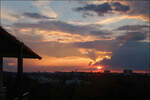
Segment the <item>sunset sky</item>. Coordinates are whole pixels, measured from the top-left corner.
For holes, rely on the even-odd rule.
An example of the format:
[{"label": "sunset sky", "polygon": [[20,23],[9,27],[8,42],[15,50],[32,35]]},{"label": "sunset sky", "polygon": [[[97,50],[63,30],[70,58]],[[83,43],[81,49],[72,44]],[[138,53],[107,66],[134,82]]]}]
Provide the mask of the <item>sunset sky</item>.
[{"label": "sunset sky", "polygon": [[[24,71],[30,72],[41,71],[53,72],[56,71],[76,71],[74,70],[85,71],[98,70],[96,66],[102,66],[104,71],[106,69],[115,70],[129,69],[138,70],[148,70],[150,67],[149,57],[150,58],[149,50],[150,43],[149,39],[150,35],[149,27],[150,21],[149,0],[95,0],[49,0],[44,1],[40,0],[29,0],[25,1],[11,0],[1,0],[1,24],[8,32],[16,37],[21,41],[22,41],[33,50],[42,57],[42,60],[28,59],[24,59]],[[16,71],[16,59],[10,58],[4,60],[4,70],[9,71]]]}]

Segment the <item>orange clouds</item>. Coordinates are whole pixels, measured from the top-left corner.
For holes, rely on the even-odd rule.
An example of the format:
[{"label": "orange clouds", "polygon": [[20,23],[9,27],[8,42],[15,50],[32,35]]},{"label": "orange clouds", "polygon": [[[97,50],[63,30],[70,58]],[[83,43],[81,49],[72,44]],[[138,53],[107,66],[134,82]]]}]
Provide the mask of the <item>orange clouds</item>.
[{"label": "orange clouds", "polygon": [[8,66],[16,66],[16,63],[10,62],[9,64],[8,62]]},{"label": "orange clouds", "polygon": [[[31,66],[33,68],[40,68],[44,67],[42,68],[47,68],[47,71],[49,71],[48,69],[50,68],[52,70],[56,70],[55,67],[60,67],[60,70],[62,67],[62,69],[67,71],[69,67],[73,67],[79,69],[77,70],[81,70],[85,68],[85,69],[89,67],[93,68],[91,67],[96,68],[92,66],[89,66],[89,62],[93,62],[92,63],[91,65],[95,64],[95,63],[100,61],[104,59],[104,58],[108,58],[110,59],[111,52],[107,52],[97,51],[96,50],[94,51],[91,49],[92,50],[88,49],[88,50],[80,48],[81,49],[78,49],[81,54],[82,54],[84,55],[74,56],[58,57],[54,57],[43,55],[42,54],[43,59],[41,60],[25,60],[25,66]],[[94,56],[96,57],[95,60],[93,60],[95,59],[91,57],[94,55],[89,54],[90,52],[88,51],[90,51],[96,54]],[[50,51],[49,53],[51,53]]]},{"label": "orange clouds", "polygon": [[44,41],[54,41],[62,43],[67,43],[80,42],[84,42],[98,40],[98,38],[93,36],[87,35],[88,36],[84,36],[77,34],[73,34],[65,32],[57,31],[41,31],[43,30],[40,31],[38,32],[44,35],[45,35]]},{"label": "orange clouds", "polygon": [[82,54],[86,55],[87,58],[89,58],[88,66],[95,66],[93,65],[97,62],[99,62],[106,58],[109,59],[111,59],[111,56],[112,52],[99,51],[92,49],[87,49],[79,48],[79,50],[81,53]]},{"label": "orange clouds", "polygon": [[[19,28],[16,32],[10,29],[10,31],[16,35],[16,36],[22,40],[26,40],[23,38],[27,36],[33,37],[31,36],[39,36],[39,39],[41,36],[41,40],[38,41],[45,42],[52,42],[67,43],[81,42],[85,42],[99,40],[110,40],[112,39],[107,39],[106,37],[106,39],[99,37],[98,37],[95,35],[83,35],[72,33],[65,32],[57,30],[56,31],[50,30],[46,30],[35,28]],[[23,35],[25,36],[20,36]],[[99,34],[101,34],[100,32]]]},{"label": "orange clouds", "polygon": [[49,71],[48,68],[52,69],[51,68],[53,69],[51,70],[55,70],[55,66],[56,68],[59,67],[62,69],[64,68],[64,70],[67,70],[68,67],[72,67],[80,69],[81,67],[81,69],[83,68],[87,68],[88,64],[87,62],[89,62],[89,58],[77,57],[62,57],[64,58],[49,57],[43,56],[43,59],[41,60],[27,60],[23,61],[26,63],[23,65],[27,66],[31,66],[31,68],[38,68],[36,69],[44,67],[42,68],[45,68],[46,66],[47,70],[48,71]]}]

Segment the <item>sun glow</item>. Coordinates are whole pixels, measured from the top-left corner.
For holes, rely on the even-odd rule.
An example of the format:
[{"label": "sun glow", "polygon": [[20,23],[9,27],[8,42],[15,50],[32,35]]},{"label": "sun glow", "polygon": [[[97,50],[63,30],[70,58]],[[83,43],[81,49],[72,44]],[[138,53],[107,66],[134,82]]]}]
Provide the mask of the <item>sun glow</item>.
[{"label": "sun glow", "polygon": [[101,66],[98,66],[97,69],[100,70],[104,67]]}]

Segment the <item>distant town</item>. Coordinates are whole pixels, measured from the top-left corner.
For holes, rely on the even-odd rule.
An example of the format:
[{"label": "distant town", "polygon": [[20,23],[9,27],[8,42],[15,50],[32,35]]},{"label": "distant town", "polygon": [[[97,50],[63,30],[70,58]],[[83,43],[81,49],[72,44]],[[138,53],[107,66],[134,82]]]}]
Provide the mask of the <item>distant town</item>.
[{"label": "distant town", "polygon": [[[67,84],[76,83],[80,83],[84,81],[82,80],[97,78],[115,77],[140,77],[138,78],[143,77],[150,77],[150,73],[147,72],[143,73],[136,73],[132,71],[134,70],[126,69],[121,72],[111,72],[110,70],[106,70],[99,72],[78,72],[74,71],[70,72],[63,72],[59,71],[53,72],[28,72],[24,73],[24,77],[25,76],[31,79],[36,80],[40,83],[51,83],[60,82],[61,80],[65,80],[66,85]],[[16,77],[16,73],[14,72],[4,72],[11,75],[11,77]]]}]

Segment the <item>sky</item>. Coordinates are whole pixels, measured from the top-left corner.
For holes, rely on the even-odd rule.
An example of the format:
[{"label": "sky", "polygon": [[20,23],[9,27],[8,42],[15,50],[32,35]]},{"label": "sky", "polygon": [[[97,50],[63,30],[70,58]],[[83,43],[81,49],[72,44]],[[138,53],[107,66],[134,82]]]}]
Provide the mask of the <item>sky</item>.
[{"label": "sky", "polygon": [[[150,51],[150,43],[149,39],[150,35],[149,26],[150,22],[150,10],[149,12],[150,4],[149,6],[150,0],[44,0],[24,0],[20,1],[16,0],[1,0],[0,6],[1,8],[1,18],[0,16],[1,25],[5,29],[11,34],[18,38],[19,40],[23,42],[38,54],[42,57],[42,60],[24,59],[24,71],[29,72],[35,72],[39,71],[44,72],[67,71],[96,71],[98,66],[102,66],[102,70],[117,70],[130,69],[139,71],[148,70],[150,69]],[[4,71],[16,71],[16,58],[4,58]]]}]

